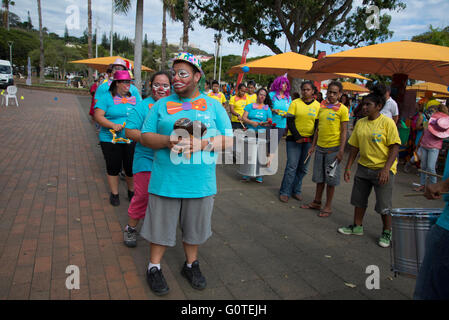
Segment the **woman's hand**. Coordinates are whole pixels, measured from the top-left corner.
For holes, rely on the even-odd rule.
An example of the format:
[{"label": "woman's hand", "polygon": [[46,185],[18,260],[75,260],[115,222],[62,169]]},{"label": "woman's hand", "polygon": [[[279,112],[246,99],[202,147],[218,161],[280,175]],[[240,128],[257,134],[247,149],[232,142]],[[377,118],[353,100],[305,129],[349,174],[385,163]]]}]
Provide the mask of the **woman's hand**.
[{"label": "woman's hand", "polygon": [[120,132],[123,128],[124,127],[120,124],[114,124],[113,123],[112,128],[115,132]]},{"label": "woman's hand", "polygon": [[389,170],[385,168],[384,168],[380,170],[378,174],[379,182],[380,185],[384,185],[388,183],[389,179]]},{"label": "woman's hand", "polygon": [[350,169],[346,168],[344,174],[344,181],[348,183],[349,181],[350,183],[351,174]]}]

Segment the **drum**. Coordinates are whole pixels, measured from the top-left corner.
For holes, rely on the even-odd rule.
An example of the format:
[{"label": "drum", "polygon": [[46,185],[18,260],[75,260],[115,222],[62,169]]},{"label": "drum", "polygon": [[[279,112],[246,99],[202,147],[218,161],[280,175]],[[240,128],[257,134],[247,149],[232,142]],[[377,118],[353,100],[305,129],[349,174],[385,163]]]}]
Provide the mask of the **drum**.
[{"label": "drum", "polygon": [[275,156],[269,168],[266,166],[267,160],[267,148],[268,146],[266,138],[257,137],[253,134],[245,134],[236,135],[236,143],[235,147],[236,153],[236,162],[238,165],[238,172],[239,174],[251,177],[255,177],[275,174],[277,167],[277,157]]},{"label": "drum", "polygon": [[425,244],[428,232],[441,214],[444,209],[432,208],[397,208],[392,209],[388,212],[392,217],[392,230],[391,261],[392,270],[395,275],[400,274],[412,277],[416,277],[418,273],[425,255]]}]

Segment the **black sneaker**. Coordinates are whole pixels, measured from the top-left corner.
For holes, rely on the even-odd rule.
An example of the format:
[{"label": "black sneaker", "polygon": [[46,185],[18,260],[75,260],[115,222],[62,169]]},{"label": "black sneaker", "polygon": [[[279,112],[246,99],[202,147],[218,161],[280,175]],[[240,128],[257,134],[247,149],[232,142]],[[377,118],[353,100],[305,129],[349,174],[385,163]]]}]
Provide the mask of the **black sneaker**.
[{"label": "black sneaker", "polygon": [[128,190],[128,200],[131,201],[131,200],[134,195],[134,191],[132,191]]},{"label": "black sneaker", "polygon": [[207,287],[206,286],[206,280],[204,276],[202,274],[199,267],[199,263],[197,260],[192,263],[192,267],[188,269],[186,261],[181,271],[181,273],[189,282],[193,288],[198,290],[202,290]]},{"label": "black sneaker", "polygon": [[119,194],[115,195],[111,193],[110,198],[110,204],[113,206],[119,206],[120,204]]},{"label": "black sneaker", "polygon": [[152,290],[154,294],[159,295],[159,296],[167,294],[169,292],[169,288],[163,275],[162,270],[160,270],[156,267],[153,267],[149,270],[147,270],[146,275],[147,281],[151,290]]}]

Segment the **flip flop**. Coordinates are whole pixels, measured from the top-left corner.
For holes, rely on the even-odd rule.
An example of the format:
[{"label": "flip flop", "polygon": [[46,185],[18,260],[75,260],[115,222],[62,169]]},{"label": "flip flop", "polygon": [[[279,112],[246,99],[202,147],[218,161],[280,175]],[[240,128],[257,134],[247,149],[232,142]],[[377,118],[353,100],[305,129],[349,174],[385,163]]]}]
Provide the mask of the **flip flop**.
[{"label": "flip flop", "polygon": [[320,210],[319,215],[318,213],[318,217],[329,217],[332,213],[332,211],[328,211]]},{"label": "flip flop", "polygon": [[321,201],[320,203],[313,201],[311,203],[302,205],[301,204],[300,208],[306,209],[321,210]]}]

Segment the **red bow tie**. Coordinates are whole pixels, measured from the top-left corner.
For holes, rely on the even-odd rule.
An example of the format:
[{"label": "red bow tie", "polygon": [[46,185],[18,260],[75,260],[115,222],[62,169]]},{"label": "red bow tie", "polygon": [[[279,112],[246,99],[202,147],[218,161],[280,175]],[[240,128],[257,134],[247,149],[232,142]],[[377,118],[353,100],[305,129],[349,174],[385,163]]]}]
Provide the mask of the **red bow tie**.
[{"label": "red bow tie", "polygon": [[180,111],[187,111],[191,110],[206,111],[207,109],[207,104],[205,99],[202,98],[192,102],[175,103],[177,102],[169,101],[167,103],[167,113],[172,114],[174,114]]},{"label": "red bow tie", "polygon": [[335,104],[330,104],[327,100],[323,100],[320,105],[321,108],[333,109],[334,111],[338,111],[341,105],[342,104],[338,102]]}]

